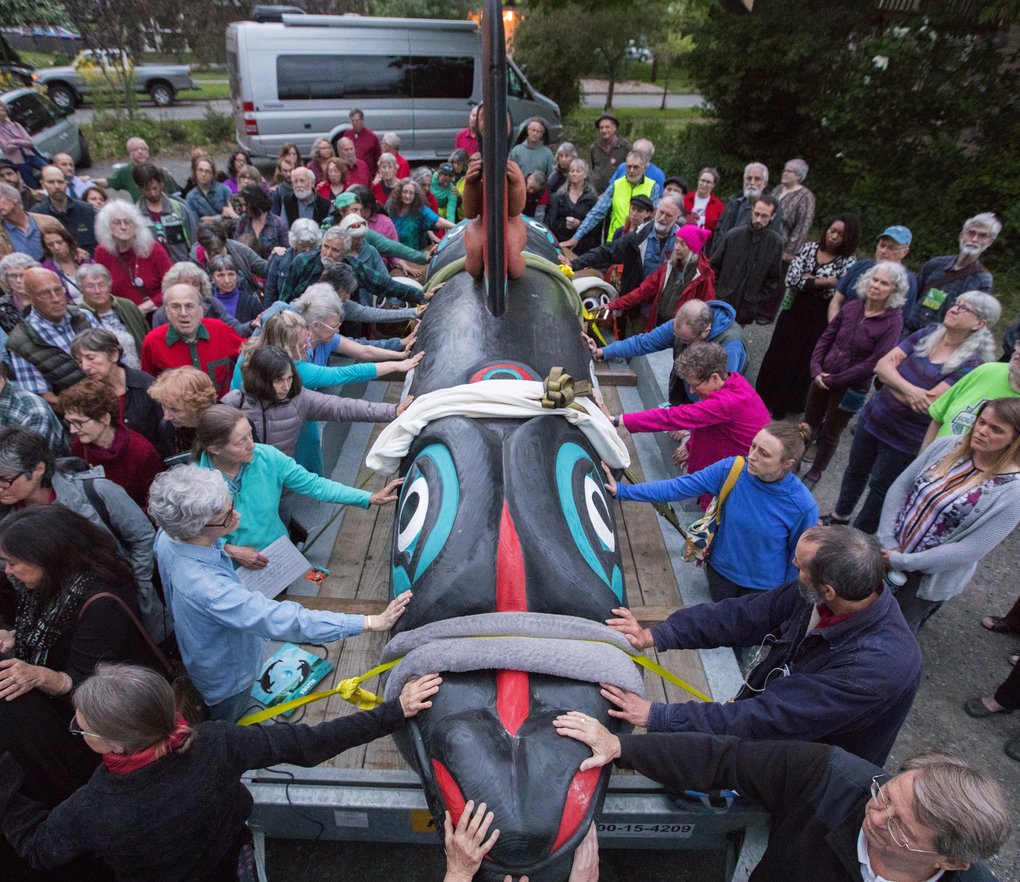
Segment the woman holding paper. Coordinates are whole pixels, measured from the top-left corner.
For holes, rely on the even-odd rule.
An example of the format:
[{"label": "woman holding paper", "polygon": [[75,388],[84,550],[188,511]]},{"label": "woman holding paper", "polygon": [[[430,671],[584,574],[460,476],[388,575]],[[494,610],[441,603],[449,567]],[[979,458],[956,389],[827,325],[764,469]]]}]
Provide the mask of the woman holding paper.
[{"label": "woman holding paper", "polygon": [[279,513],[280,500],[284,488],[327,502],[358,505],[363,508],[395,502],[402,479],[394,479],[375,495],[310,473],[285,454],[271,446],[255,443],[250,422],[239,409],[218,403],[200,414],[196,427],[195,458],[200,467],[217,470],[227,483],[238,517],[224,534],[226,554],[239,565],[256,569],[265,567],[269,561],[259,551],[288,533]]},{"label": "woman holding paper", "polygon": [[[412,598],[408,591],[398,597],[377,617],[309,610],[292,601],[277,602],[243,586],[226,552],[225,539],[243,533],[242,522],[279,521],[274,508],[269,513],[248,505],[250,489],[261,495],[257,486],[249,483],[266,465],[251,455],[260,449],[270,451],[268,463],[286,460],[307,478],[328,486],[334,483],[308,474],[278,451],[251,443],[250,428],[238,411],[216,404],[199,419],[199,443],[236,413],[236,423],[247,429],[247,438],[209,445],[215,450],[248,449],[248,461],[241,455],[211,453],[218,466],[179,466],[156,477],[150,493],[150,515],[158,526],[155,550],[167,602],[173,613],[181,655],[189,675],[207,705],[212,720],[237,721],[251,704],[250,688],[260,671],[266,647],[270,639],[300,643],[330,643],[365,631],[381,631],[391,628]],[[377,504],[396,499],[393,482],[374,496],[363,495]],[[234,478],[220,470],[229,460],[235,463]],[[205,415],[219,411],[211,425]],[[336,484],[348,493],[364,493]],[[239,483],[244,483],[243,493],[236,490]],[[277,536],[285,534],[281,522]]]}]

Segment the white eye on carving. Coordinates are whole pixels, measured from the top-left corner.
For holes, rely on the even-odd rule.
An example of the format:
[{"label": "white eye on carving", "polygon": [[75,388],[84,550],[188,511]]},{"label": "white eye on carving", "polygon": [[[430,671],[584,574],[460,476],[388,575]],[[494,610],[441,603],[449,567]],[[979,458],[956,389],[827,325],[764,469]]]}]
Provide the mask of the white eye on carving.
[{"label": "white eye on carving", "polygon": [[425,521],[429,505],[429,489],[425,475],[419,475],[406,490],[398,515],[400,528],[397,539],[397,546],[399,551],[403,552],[413,543],[420,533]]},{"label": "white eye on carving", "polygon": [[608,508],[601,485],[590,476],[585,476],[583,485],[587,512],[592,526],[600,540],[609,551],[615,551],[615,536],[610,523]]}]

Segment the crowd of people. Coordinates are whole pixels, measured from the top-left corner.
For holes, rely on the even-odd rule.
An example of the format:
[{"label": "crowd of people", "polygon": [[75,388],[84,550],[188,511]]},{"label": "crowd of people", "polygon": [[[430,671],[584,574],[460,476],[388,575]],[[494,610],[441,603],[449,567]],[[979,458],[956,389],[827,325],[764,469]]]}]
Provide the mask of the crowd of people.
[{"label": "crowd of people", "polygon": [[[266,547],[306,531],[293,514],[293,495],[366,508],[396,501],[399,478],[374,494],[328,479],[321,451],[322,421],[392,422],[412,403],[378,404],[321,390],[410,372],[422,361],[415,326],[429,300],[420,280],[434,247],[474,206],[463,196],[480,154],[477,107],[439,167],[410,169],[396,133],[374,134],[358,109],[336,142],[316,139],[305,163],[296,144],[284,144],[268,181],[240,149],[222,163],[196,148],[183,187],[137,137],[126,143],[129,160],[106,179],[82,178],[64,153],[37,167],[0,159],[0,550],[7,582],[0,594],[0,820],[7,842],[0,854],[20,874],[64,865],[72,878],[253,879],[243,771],[281,761],[310,765],[397,729],[443,687],[437,673],[408,682],[397,701],[319,726],[234,726],[245,713],[270,639],[325,644],[392,627],[413,597],[406,591],[375,616],[317,612],[246,589],[238,570],[267,567]],[[605,489],[619,501],[685,502],[692,516],[716,512],[706,571],[711,599],[646,629],[622,606],[606,621],[636,649],[752,648],[743,687],[732,702],[661,704],[604,684],[609,715],[658,735],[619,736],[568,708],[554,725],[593,750],[582,769],[617,762],[680,790],[734,786],[775,814],[761,879],[979,880],[1010,829],[1002,794],[993,780],[957,757],[922,755],[892,777],[882,769],[922,679],[919,634],[926,620],[967,586],[978,564],[1020,523],[1020,344],[998,361],[992,330],[1002,314],[981,256],[1002,229],[995,215],[983,211],[963,222],[956,253],[928,258],[917,275],[904,266],[913,235],[896,217],[875,236],[874,258],[858,259],[867,232],[852,213],[836,211],[820,225],[804,159],[789,159],[771,193],[767,166],[748,162],[740,191],[722,199],[718,169],[705,166],[692,181],[657,166],[649,139],[626,140],[607,111],[589,147],[552,143],[545,120],[529,119],[508,155],[526,186],[525,213],[547,224],[575,281],[589,276],[616,293],[596,320],[618,332],[606,345],[584,335],[596,363],[672,350],[668,406],[606,416],[626,431],[671,433],[675,478],[628,485],[606,468]],[[471,803],[445,826],[450,882],[470,879],[498,837],[490,810]],[[854,435],[835,508],[820,517],[815,491],[849,427]],[[979,718],[1020,708],[1020,675],[1012,673],[993,696],[969,700],[965,712]],[[598,878],[594,834],[576,851],[573,882]],[[182,718],[172,685],[185,670],[199,719]],[[981,620],[991,632],[1020,634],[1020,599],[1008,615]],[[757,354],[751,338],[770,331],[768,350]],[[160,826],[124,823],[152,813]],[[1020,761],[1020,735],[1005,750]]]}]

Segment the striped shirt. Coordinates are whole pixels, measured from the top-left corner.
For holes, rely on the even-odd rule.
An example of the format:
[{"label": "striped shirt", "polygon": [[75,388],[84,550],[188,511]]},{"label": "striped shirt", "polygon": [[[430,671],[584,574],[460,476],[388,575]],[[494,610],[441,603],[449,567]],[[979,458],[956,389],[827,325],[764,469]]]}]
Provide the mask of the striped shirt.
[{"label": "striped shirt", "polygon": [[982,473],[969,457],[957,463],[943,476],[937,476],[932,468],[918,475],[904,506],[897,517],[895,531],[902,553],[908,554],[936,547],[946,541],[973,511],[982,497],[991,487],[1020,478],[1020,473],[1015,472],[993,475],[982,481],[974,481]]}]

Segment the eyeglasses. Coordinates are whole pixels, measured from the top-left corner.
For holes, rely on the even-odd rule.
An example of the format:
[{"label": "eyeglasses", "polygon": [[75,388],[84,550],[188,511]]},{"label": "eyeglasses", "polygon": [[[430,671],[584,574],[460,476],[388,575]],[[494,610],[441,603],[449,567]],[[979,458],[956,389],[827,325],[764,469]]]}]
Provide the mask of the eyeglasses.
[{"label": "eyeglasses", "polygon": [[334,327],[323,321],[319,320],[314,320],[312,324],[317,324],[331,332],[333,334],[337,334],[340,330],[339,326]]},{"label": "eyeglasses", "polygon": [[12,476],[4,476],[0,477],[0,490],[6,490],[10,488],[12,484],[20,478],[29,474],[27,471],[21,471]]},{"label": "eyeglasses", "polygon": [[236,504],[232,502],[229,510],[225,518],[222,522],[210,522],[205,526],[220,528],[225,528],[229,526],[235,516],[236,510]]},{"label": "eyeglasses", "polygon": [[950,309],[954,309],[971,315],[980,319],[981,317],[976,310],[964,303],[958,301],[953,303]]},{"label": "eyeglasses", "polygon": [[170,313],[189,313],[198,311],[200,308],[200,304],[188,303],[182,304],[172,303],[165,306],[166,311]]},{"label": "eyeglasses", "polygon": [[911,846],[907,837],[895,815],[891,814],[893,807],[883,790],[883,785],[879,785],[879,777],[892,778],[888,775],[879,775],[872,778],[871,789],[872,798],[881,810],[888,813],[886,828],[892,840],[897,846],[916,853],[940,854],[936,851],[916,848]]},{"label": "eyeglasses", "polygon": [[133,220],[125,218],[116,218],[109,221],[110,225],[120,227],[134,227],[135,223]]},{"label": "eyeglasses", "polygon": [[72,734],[84,737],[90,737],[98,739],[102,739],[102,736],[96,733],[80,729],[76,725],[76,718],[72,717],[67,730]]},{"label": "eyeglasses", "polygon": [[65,416],[65,423],[72,428],[80,431],[83,427],[83,426],[92,421],[92,418],[86,417],[82,420],[67,418]]}]

